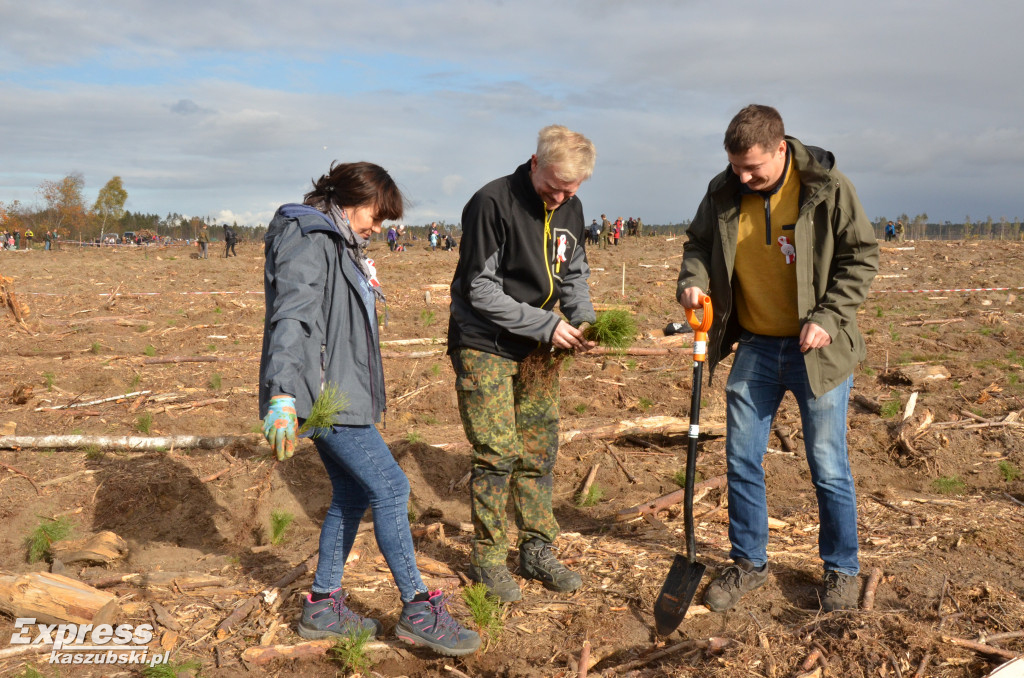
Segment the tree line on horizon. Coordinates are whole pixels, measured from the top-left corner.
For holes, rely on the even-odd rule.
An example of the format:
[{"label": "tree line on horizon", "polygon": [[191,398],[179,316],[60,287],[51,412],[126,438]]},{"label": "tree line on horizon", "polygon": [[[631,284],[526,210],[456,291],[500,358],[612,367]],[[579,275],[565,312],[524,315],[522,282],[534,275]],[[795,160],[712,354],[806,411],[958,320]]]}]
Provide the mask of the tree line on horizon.
[{"label": "tree line on horizon", "polygon": [[[43,180],[36,190],[43,204],[30,206],[15,200],[9,203],[0,201],[0,230],[42,233],[55,230],[64,239],[93,241],[114,233],[121,235],[126,232],[143,233],[176,239],[195,239],[203,227],[207,227],[212,237],[216,240],[218,222],[211,217],[187,216],[177,213],[170,213],[163,217],[156,214],[124,210],[128,196],[120,176],[114,176],[100,189],[91,208],[87,205],[84,194],[84,177],[79,173],[71,173],[58,180]],[[883,240],[885,226],[890,220],[904,223],[904,237],[909,240],[924,239],[953,240],[984,239],[1017,240],[1024,238],[1019,218],[993,217],[975,221],[967,214],[961,223],[946,221],[941,223],[929,222],[927,212],[911,217],[904,213],[894,218],[879,216],[872,221],[878,240]],[[404,239],[428,239],[431,225],[436,223],[440,232],[461,239],[461,224],[436,220],[420,225],[404,224]],[[683,236],[691,221],[687,219],[676,224],[644,224],[644,235]],[[231,225],[242,240],[261,240],[266,231],[265,225],[242,225],[234,221]],[[384,232],[391,225],[385,223]],[[376,238],[384,239],[383,233]]]}]

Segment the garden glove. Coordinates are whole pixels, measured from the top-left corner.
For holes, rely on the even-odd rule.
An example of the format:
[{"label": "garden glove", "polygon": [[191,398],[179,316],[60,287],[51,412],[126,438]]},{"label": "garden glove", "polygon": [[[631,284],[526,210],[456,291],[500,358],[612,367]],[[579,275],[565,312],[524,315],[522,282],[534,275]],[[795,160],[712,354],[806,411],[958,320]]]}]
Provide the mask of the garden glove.
[{"label": "garden glove", "polygon": [[262,432],[280,462],[293,456],[296,441],[297,419],[295,404],[295,400],[292,396],[282,395],[271,397],[268,413],[263,421]]}]

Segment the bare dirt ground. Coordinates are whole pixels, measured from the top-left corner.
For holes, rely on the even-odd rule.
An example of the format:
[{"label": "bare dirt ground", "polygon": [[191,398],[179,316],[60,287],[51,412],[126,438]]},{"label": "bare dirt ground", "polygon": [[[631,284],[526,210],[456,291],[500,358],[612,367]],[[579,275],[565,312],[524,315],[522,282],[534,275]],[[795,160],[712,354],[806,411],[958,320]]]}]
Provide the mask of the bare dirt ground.
[{"label": "bare dirt ground", "polygon": [[[682,240],[651,236],[590,253],[594,302],[631,309],[642,331],[637,348],[670,348],[665,355],[585,355],[566,362],[562,370],[562,430],[584,432],[563,443],[555,475],[560,554],[584,574],[584,589],[572,595],[554,595],[533,582],[524,586],[524,600],[507,608],[504,632],[486,651],[459,661],[395,649],[374,651],[374,672],[388,676],[472,676],[576,676],[584,640],[591,642],[591,675],[684,676],[985,676],[1010,653],[1024,653],[1024,478],[1022,294],[1024,244],[1005,242],[915,242],[883,249],[880,274],[859,317],[870,354],[856,373],[849,425],[850,455],[858,487],[863,574],[883,570],[873,610],[823,614],[818,603],[817,514],[794,401],[786,397],[765,463],[772,523],[771,581],[726,615],[697,607],[668,641],[654,638],[651,607],[674,554],[684,548],[680,504],[648,520],[615,522],[615,513],[678,489],[673,479],[686,457],[685,425],[608,436],[609,425],[660,416],[688,419],[691,374],[690,335],[663,337],[660,328],[684,318],[673,297]],[[68,565],[63,574],[105,584],[120,600],[119,622],[152,623],[156,602],[181,626],[176,635],[157,622],[158,635],[176,661],[199,660],[203,676],[334,675],[343,669],[326,657],[246,667],[241,652],[262,643],[299,643],[293,628],[310,573],[285,588],[279,607],[258,606],[222,638],[214,630],[235,608],[312,556],[330,493],[320,462],[308,442],[288,463],[275,464],[256,435],[257,366],[262,329],[262,247],[247,243],[237,258],[196,260],[186,248],[0,252],[0,273],[30,313],[22,326],[0,308],[0,426],[5,434],[235,435],[239,440],[219,450],[0,449],[0,572],[48,571],[49,562],[27,563],[25,539],[44,518],[66,517],[79,537],[110,529],[129,542],[128,556],[105,567]],[[383,434],[411,480],[419,562],[430,583],[457,591],[468,560],[468,456],[454,399],[453,373],[442,343],[384,346],[390,405]],[[457,254],[428,251],[419,240],[405,253],[390,254],[382,243],[371,246],[389,302],[382,340],[441,339],[447,330],[447,291]],[[360,536],[344,582],[356,610],[382,619],[389,635],[399,612],[398,595],[367,529]],[[699,474],[709,480],[724,474],[724,390],[728,359],[704,390]],[[702,586],[728,561],[726,494],[714,488],[696,506],[699,559],[710,567]],[[15,675],[34,665],[45,675],[118,675],[117,669],[51,668],[43,654],[0,659],[0,675]],[[595,506],[577,506],[576,493],[595,463],[601,500]],[[272,511],[296,516],[282,544],[268,545]],[[175,572],[164,584],[129,579],[109,587],[112,574]],[[14,620],[0,614],[0,649],[5,648]],[[76,408],[47,409],[140,392],[144,394]],[[987,650],[963,647],[955,639],[981,641],[998,634]],[[213,575],[214,586],[182,586],[197,575]],[[679,642],[725,639],[716,651]],[[899,425],[913,392],[917,405],[906,426]],[[216,362],[155,362],[169,357],[202,357]],[[456,615],[466,620],[465,606],[454,596]],[[993,291],[945,291],[964,288],[1012,288]],[[650,653],[675,648],[660,660]]]}]

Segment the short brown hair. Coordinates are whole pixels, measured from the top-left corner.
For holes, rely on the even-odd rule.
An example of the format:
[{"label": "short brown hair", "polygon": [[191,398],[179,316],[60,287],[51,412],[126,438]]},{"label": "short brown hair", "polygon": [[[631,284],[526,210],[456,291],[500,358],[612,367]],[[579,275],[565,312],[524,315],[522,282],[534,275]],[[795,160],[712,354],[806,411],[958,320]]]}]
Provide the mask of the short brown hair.
[{"label": "short brown hair", "polygon": [[724,146],[728,153],[736,155],[743,154],[759,144],[765,152],[773,152],[785,138],[785,131],[782,117],[776,109],[765,105],[752,104],[745,107],[734,116],[725,133]]},{"label": "short brown hair", "polygon": [[305,194],[304,201],[307,205],[317,201],[322,201],[326,204],[333,204],[341,208],[352,208],[371,205],[375,206],[375,217],[380,220],[397,220],[402,217],[404,209],[404,196],[391,177],[385,169],[375,164],[367,162],[332,164],[329,172],[313,182],[313,190]]}]

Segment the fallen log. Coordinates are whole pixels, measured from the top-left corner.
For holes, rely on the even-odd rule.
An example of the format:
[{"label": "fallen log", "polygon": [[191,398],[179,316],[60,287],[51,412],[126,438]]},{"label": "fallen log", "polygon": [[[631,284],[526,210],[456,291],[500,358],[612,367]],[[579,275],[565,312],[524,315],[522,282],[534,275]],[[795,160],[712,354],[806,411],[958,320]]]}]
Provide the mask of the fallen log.
[{"label": "fallen log", "polygon": [[[335,641],[329,639],[303,642],[292,645],[285,644],[250,647],[243,651],[241,657],[248,664],[255,666],[263,666],[277,660],[313,659],[323,656],[334,646]],[[364,650],[369,651],[389,650],[399,646],[393,641],[370,641],[363,646]]]},{"label": "fallen log", "polygon": [[245,441],[257,444],[264,439],[258,434],[244,434],[240,435],[206,436],[184,435],[147,437],[143,436],[60,435],[28,436],[0,436],[0,449],[80,449],[94,446],[103,449],[152,450],[164,450],[173,448],[190,449],[218,449],[239,441]]},{"label": "fallen log", "polygon": [[160,358],[155,357],[145,358],[142,362],[143,365],[165,364],[170,364],[194,362],[226,362],[246,359],[246,356],[169,356]]},{"label": "fallen log", "polygon": [[16,618],[34,618],[43,623],[62,623],[67,622],[98,625],[112,623],[118,615],[119,609],[116,596],[92,587],[79,581],[62,575],[43,572],[35,572],[23,575],[0,575],[0,609]]},{"label": "fallen log", "polygon": [[[559,433],[559,441],[563,444],[567,443],[582,435],[598,438],[609,438],[622,435],[627,436],[642,433],[655,433],[666,436],[681,435],[689,434],[689,419],[669,416],[654,416],[635,420],[623,420],[616,423],[596,427],[588,429],[564,431]],[[709,435],[720,435],[725,433],[725,424],[701,424],[701,433]]]},{"label": "fallen log", "polygon": [[[647,514],[654,514],[684,500],[685,490],[681,489],[647,502],[620,511],[615,514],[615,522],[621,522],[631,520]],[[724,487],[727,483],[725,474],[694,484],[694,494],[701,491]]]},{"label": "fallen log", "polygon": [[1017,659],[1023,656],[1012,651],[997,647],[961,638],[943,635],[942,640],[956,646],[962,647],[980,653],[1007,659]]}]

